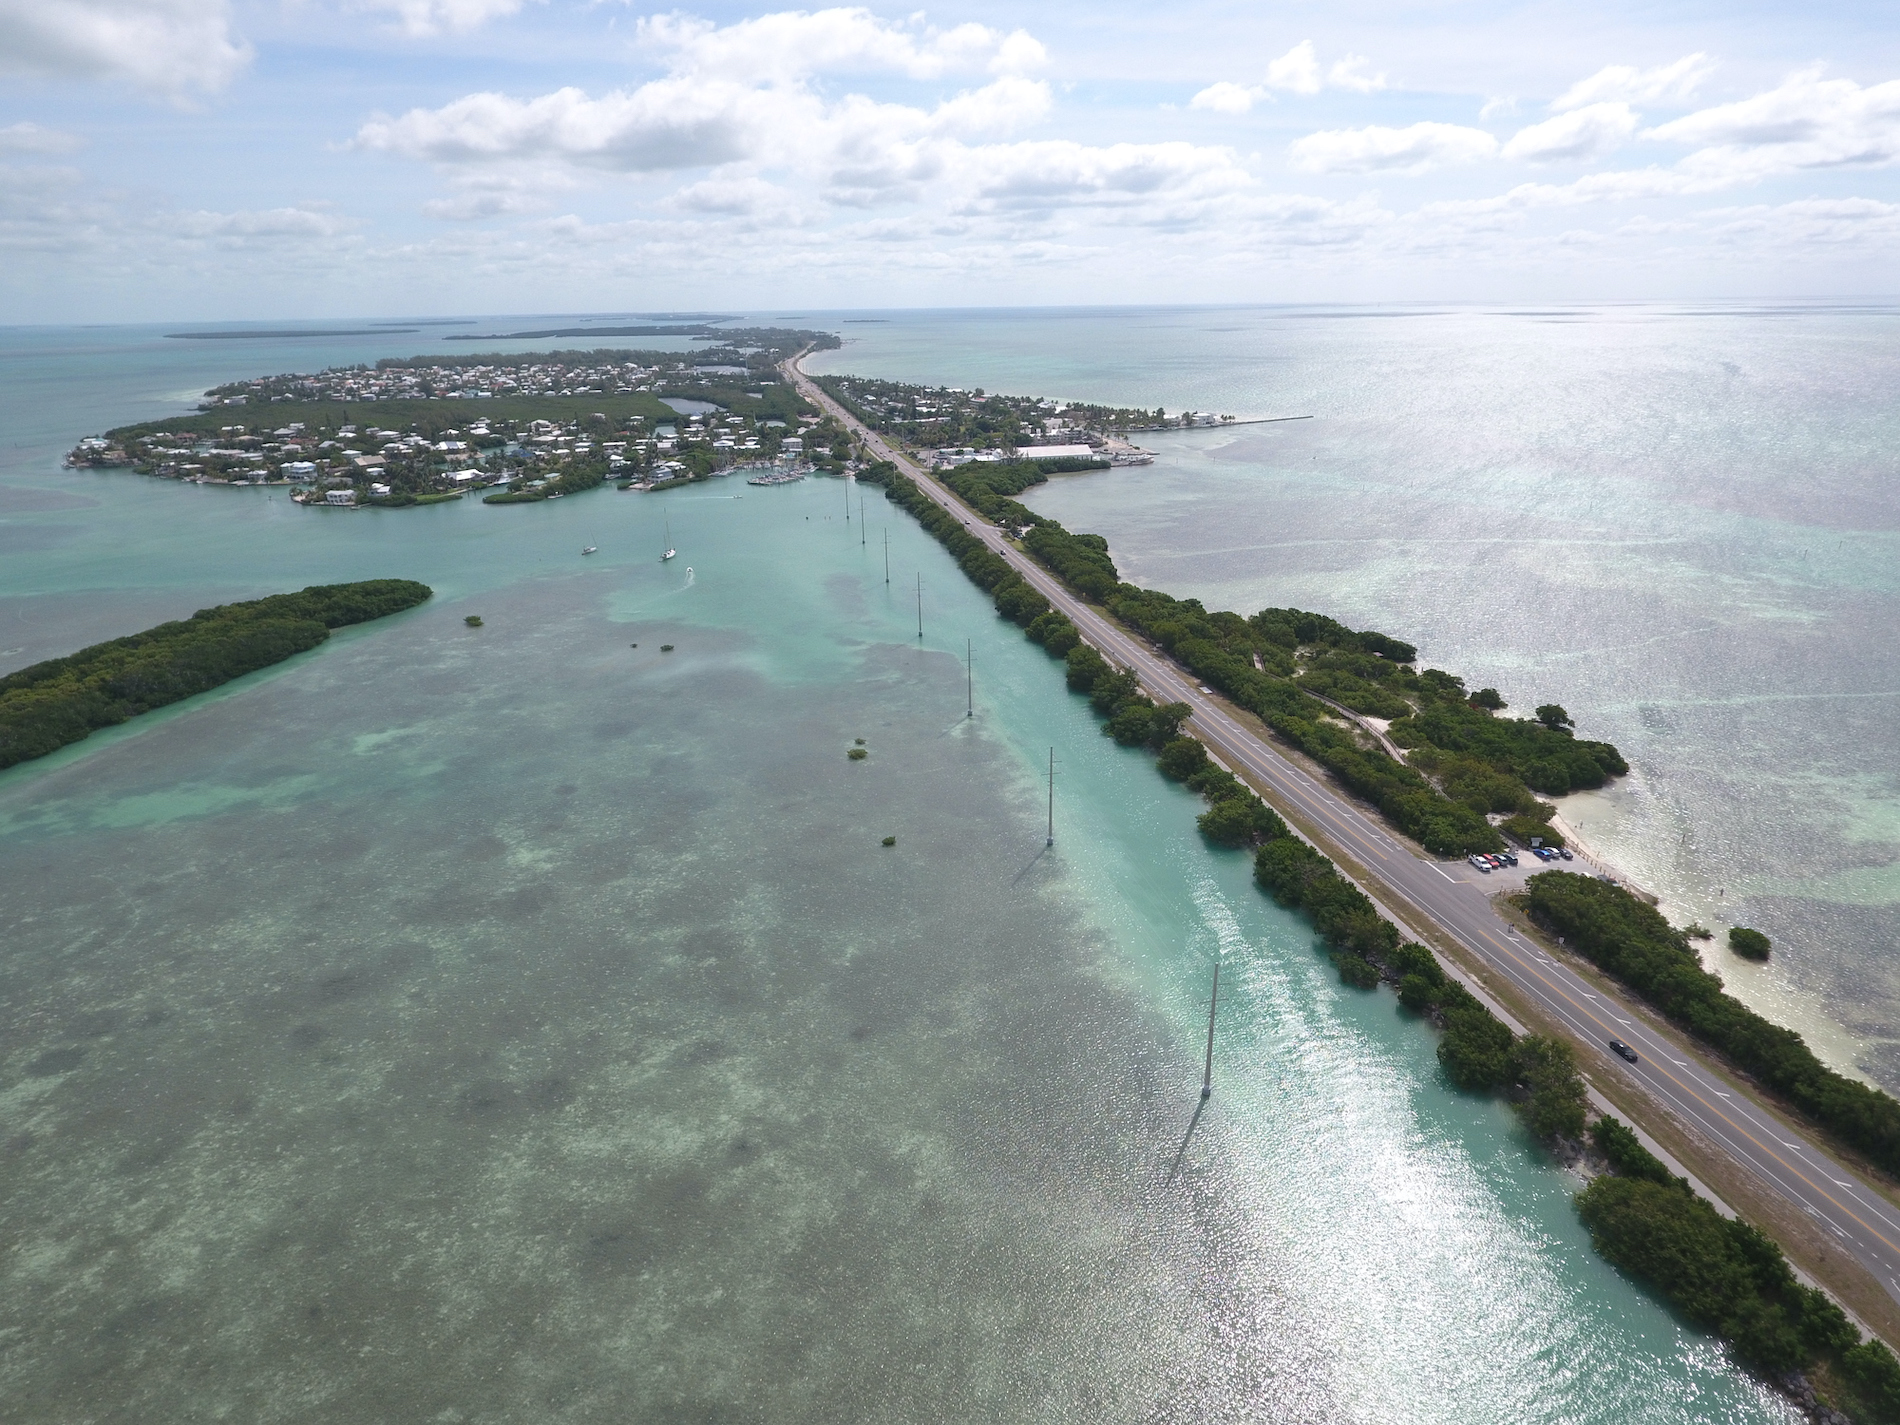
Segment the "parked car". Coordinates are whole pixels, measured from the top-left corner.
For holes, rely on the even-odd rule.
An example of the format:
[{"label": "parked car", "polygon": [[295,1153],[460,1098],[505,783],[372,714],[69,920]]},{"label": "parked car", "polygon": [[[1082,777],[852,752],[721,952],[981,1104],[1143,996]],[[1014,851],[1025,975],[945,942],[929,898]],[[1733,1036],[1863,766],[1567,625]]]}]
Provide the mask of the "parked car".
[{"label": "parked car", "polygon": [[1491,868],[1486,858],[1474,853],[1468,857],[1469,864],[1483,872],[1489,873]]},{"label": "parked car", "polygon": [[1609,1043],[1609,1047],[1621,1057],[1631,1064],[1639,1063],[1639,1056],[1629,1045],[1620,1040],[1612,1039]]},{"label": "parked car", "polygon": [[1564,861],[1569,861],[1574,859],[1571,851],[1567,848],[1558,848],[1558,854]]}]

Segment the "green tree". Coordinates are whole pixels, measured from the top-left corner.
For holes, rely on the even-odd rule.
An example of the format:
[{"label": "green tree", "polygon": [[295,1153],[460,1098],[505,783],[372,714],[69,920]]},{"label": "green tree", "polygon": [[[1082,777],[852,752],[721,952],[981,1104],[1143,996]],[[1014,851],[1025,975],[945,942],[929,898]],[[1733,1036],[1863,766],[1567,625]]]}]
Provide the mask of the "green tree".
[{"label": "green tree", "polygon": [[1553,731],[1573,726],[1572,720],[1563,707],[1555,704],[1547,704],[1536,707],[1534,714],[1537,721]]},{"label": "green tree", "polygon": [[1528,1096],[1519,1106],[1527,1127],[1538,1138],[1581,1138],[1585,1124],[1585,1088],[1577,1069],[1574,1052],[1567,1043],[1545,1035],[1527,1035],[1517,1041],[1512,1052],[1513,1069],[1519,1082],[1528,1089]]}]

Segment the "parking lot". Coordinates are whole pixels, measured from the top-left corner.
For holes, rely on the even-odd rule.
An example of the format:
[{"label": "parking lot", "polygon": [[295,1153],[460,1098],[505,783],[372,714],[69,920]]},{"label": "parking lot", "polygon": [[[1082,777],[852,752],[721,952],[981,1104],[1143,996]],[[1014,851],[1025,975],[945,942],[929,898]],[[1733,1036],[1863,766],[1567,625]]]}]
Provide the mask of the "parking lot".
[{"label": "parking lot", "polygon": [[1476,855],[1459,861],[1438,863],[1446,874],[1481,885],[1487,894],[1520,890],[1529,876],[1545,869],[1561,869],[1595,875],[1595,869],[1579,858],[1565,859],[1560,852],[1551,852],[1549,861],[1541,860],[1532,850],[1508,848],[1502,856],[1481,857]]}]

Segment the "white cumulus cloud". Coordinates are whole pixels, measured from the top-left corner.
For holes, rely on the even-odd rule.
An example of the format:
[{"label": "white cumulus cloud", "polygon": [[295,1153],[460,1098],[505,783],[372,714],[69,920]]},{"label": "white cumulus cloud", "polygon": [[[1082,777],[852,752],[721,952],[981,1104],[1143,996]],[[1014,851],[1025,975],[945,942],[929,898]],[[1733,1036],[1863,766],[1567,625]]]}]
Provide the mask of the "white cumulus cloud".
[{"label": "white cumulus cloud", "polygon": [[1248,113],[1257,99],[1265,96],[1263,91],[1227,81],[1220,81],[1197,92],[1189,103],[1192,108],[1201,109],[1230,114]]},{"label": "white cumulus cloud", "polygon": [[1365,56],[1349,55],[1330,66],[1327,75],[1327,82],[1332,87],[1352,90],[1361,93],[1370,93],[1385,88],[1386,77],[1383,73],[1373,74],[1366,72],[1370,62]]},{"label": "white cumulus cloud", "polygon": [[1498,152],[1498,141],[1484,130],[1435,122],[1421,122],[1402,128],[1375,126],[1349,130],[1323,131],[1306,136],[1288,147],[1294,166],[1313,172],[1391,172],[1414,175],[1436,168],[1493,158]]},{"label": "white cumulus cloud", "polygon": [[1251,86],[1223,80],[1200,90],[1189,102],[1192,108],[1230,114],[1247,113],[1256,102],[1270,101],[1276,91],[1307,95],[1317,94],[1326,86],[1368,93],[1385,87],[1385,75],[1366,72],[1370,61],[1360,55],[1348,55],[1324,70],[1313,42],[1304,41],[1269,63],[1263,82]]},{"label": "white cumulus cloud", "polygon": [[1705,183],[1746,182],[1779,174],[1809,169],[1886,166],[1900,159],[1900,79],[1864,88],[1850,79],[1826,79],[1817,66],[1796,72],[1775,89],[1738,102],[1711,107],[1644,131],[1647,139],[1697,147],[1679,166]]},{"label": "white cumulus cloud", "polygon": [[1155,218],[1165,218],[1169,205],[1231,192],[1252,182],[1227,151],[1180,142],[1092,146],[1064,139],[991,147],[973,151],[968,166],[973,188],[972,203],[983,208],[1030,208],[1152,205]]},{"label": "white cumulus cloud", "polygon": [[226,0],[0,0],[0,72],[50,77],[119,80],[178,98],[222,89],[251,59],[252,50],[232,34]]},{"label": "white cumulus cloud", "polygon": [[1311,41],[1304,41],[1269,64],[1265,80],[1266,88],[1304,94],[1318,93],[1322,87],[1320,68],[1316,50]]},{"label": "white cumulus cloud", "polygon": [[1635,104],[1687,101],[1716,65],[1705,53],[1696,52],[1667,65],[1644,69],[1628,66],[1610,66],[1575,84],[1550,106],[1554,112],[1563,112],[1605,102]]},{"label": "white cumulus cloud", "polygon": [[1638,118],[1625,102],[1603,102],[1567,112],[1520,130],[1502,147],[1503,158],[1541,163],[1593,159],[1623,146],[1637,130]]},{"label": "white cumulus cloud", "polygon": [[986,69],[994,73],[1019,74],[1037,69],[1047,60],[1042,45],[1024,31],[1003,32],[972,22],[941,31],[918,23],[892,24],[861,7],[839,8],[810,12],[780,12],[721,27],[700,18],[671,14],[641,19],[638,34],[644,44],[667,55],[674,71],[715,75],[744,81],[791,80],[819,73],[881,72],[921,79]]}]

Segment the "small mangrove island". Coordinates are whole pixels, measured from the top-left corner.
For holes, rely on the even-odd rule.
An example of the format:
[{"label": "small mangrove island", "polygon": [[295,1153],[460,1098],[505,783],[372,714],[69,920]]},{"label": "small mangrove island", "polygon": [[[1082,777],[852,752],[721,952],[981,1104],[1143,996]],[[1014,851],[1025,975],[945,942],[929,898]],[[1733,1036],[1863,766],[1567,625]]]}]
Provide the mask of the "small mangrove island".
[{"label": "small mangrove island", "polygon": [[322,644],[332,629],[377,619],[417,606],[433,595],[429,586],[409,580],[385,579],[308,587],[298,592],[200,610],[192,616],[31,666],[0,679],[0,769],[37,758],[154,709],[188,698]]}]

